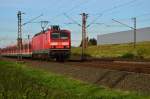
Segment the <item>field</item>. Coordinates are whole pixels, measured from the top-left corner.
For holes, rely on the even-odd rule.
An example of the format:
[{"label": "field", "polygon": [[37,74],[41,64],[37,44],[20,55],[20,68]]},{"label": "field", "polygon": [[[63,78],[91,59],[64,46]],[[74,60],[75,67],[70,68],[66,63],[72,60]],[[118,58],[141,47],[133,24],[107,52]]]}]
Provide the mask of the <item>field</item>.
[{"label": "field", "polygon": [[141,94],[139,94],[132,92],[114,90],[102,87],[99,87],[95,85],[91,85],[84,82],[78,81],[71,78],[47,72],[43,70],[35,69],[32,68],[27,66],[23,63],[0,61],[0,99],[67,99],[91,99],[95,99],[99,97],[101,99],[150,99],[150,96],[146,96]]},{"label": "field", "polygon": [[[142,59],[140,58],[150,59],[150,42],[140,42],[136,44],[136,48],[134,48],[132,43],[128,44],[119,44],[105,45],[93,46],[89,46],[86,51],[86,55],[93,57],[102,58],[133,58],[131,59],[135,58]],[[72,48],[72,54],[75,55],[80,55],[81,53],[81,48],[77,47],[78,48]]]}]

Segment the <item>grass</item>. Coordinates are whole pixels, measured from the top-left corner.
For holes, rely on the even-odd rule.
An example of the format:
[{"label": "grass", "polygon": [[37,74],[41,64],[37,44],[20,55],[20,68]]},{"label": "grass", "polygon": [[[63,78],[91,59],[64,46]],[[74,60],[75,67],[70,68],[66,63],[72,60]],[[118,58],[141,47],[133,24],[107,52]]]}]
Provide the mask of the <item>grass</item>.
[{"label": "grass", "polygon": [[[150,59],[150,42],[140,42],[136,44],[136,48],[134,48],[132,43],[126,44],[115,44],[105,45],[93,46],[89,46],[86,51],[86,54],[92,57],[96,57],[101,58],[105,57],[106,58],[113,58],[111,57],[115,58],[114,57],[116,58],[124,56],[124,54],[125,54],[129,53],[134,55],[137,58],[141,58]],[[77,47],[78,48],[72,48],[72,54],[75,55],[80,55],[81,53],[81,48]]]},{"label": "grass", "polygon": [[146,96],[144,95],[131,92],[126,92],[115,90],[107,89],[103,87],[99,87],[94,85],[92,85],[79,81],[66,77],[59,75],[51,73],[36,69],[30,68],[24,65],[24,64],[13,62],[0,61],[0,99],[67,99],[65,98],[70,99],[150,99],[150,96]]}]

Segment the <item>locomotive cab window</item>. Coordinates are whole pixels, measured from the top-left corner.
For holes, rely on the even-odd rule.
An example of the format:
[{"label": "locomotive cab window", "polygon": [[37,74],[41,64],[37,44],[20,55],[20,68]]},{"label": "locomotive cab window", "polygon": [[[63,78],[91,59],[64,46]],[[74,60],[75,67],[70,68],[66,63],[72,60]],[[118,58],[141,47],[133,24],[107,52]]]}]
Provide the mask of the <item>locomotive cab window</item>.
[{"label": "locomotive cab window", "polygon": [[52,39],[59,39],[59,37],[60,33],[52,33],[51,36]]},{"label": "locomotive cab window", "polygon": [[68,39],[69,37],[68,38],[68,33],[63,32],[61,33],[60,34],[60,38],[63,39]]}]

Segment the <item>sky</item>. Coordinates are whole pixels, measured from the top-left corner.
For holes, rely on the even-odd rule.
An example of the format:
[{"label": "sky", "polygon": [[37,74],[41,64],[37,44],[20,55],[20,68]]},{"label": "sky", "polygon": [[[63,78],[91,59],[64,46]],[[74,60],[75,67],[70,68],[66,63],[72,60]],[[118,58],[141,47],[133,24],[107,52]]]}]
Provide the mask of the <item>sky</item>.
[{"label": "sky", "polygon": [[[91,24],[90,25],[87,29],[87,34],[89,38],[97,38],[98,33],[99,34],[103,34],[121,31],[130,30],[130,28],[123,26],[111,20],[115,19],[126,24],[130,26],[133,26],[133,22],[132,18],[135,17],[137,18],[137,28],[147,27],[150,26],[150,0],[0,0],[0,47],[5,47],[11,44],[16,44],[17,34],[17,11],[21,11],[26,14],[22,14],[22,23],[25,23],[30,20],[42,14],[44,15],[37,19],[32,23],[26,24],[23,28],[23,40],[27,40],[27,36],[28,34],[32,36],[41,31],[41,27],[40,23],[36,23],[44,20],[45,21],[49,21],[48,27],[51,25],[59,25],[63,29],[67,29],[71,31],[72,45],[76,46],[80,44],[81,40],[81,26],[76,25],[78,24],[82,24],[81,17],[80,13],[87,13],[88,15],[87,21],[87,25]],[[65,16],[65,14],[70,17],[69,18]],[[72,23],[73,24],[68,24],[68,23]]]}]

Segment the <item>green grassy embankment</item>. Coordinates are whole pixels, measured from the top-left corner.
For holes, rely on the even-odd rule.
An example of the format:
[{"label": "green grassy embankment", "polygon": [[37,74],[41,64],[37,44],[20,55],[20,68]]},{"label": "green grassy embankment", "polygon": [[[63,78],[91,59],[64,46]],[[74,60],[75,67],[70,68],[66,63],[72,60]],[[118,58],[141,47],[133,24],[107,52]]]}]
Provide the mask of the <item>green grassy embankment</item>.
[{"label": "green grassy embankment", "polygon": [[147,96],[139,94],[128,92],[119,91],[115,90],[107,89],[102,87],[98,87],[94,85],[90,85],[80,81],[74,80],[68,77],[66,77],[51,73],[36,69],[30,68],[21,63],[11,62],[0,61],[0,99],[67,99],[92,99],[98,97],[101,99],[150,99],[150,96]]},{"label": "green grassy embankment", "polygon": [[[136,44],[136,48],[133,47],[133,44],[129,43],[131,44],[114,44],[106,45],[92,46],[88,46],[87,51],[86,49],[86,53],[88,56],[100,58],[115,58],[113,57],[118,58],[141,58],[150,59],[150,42],[140,42]],[[80,55],[81,53],[81,48],[77,47],[79,48],[72,48],[72,55]]]}]

